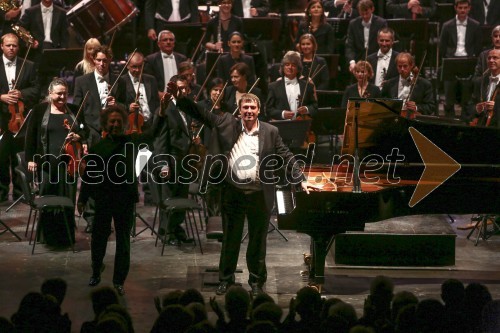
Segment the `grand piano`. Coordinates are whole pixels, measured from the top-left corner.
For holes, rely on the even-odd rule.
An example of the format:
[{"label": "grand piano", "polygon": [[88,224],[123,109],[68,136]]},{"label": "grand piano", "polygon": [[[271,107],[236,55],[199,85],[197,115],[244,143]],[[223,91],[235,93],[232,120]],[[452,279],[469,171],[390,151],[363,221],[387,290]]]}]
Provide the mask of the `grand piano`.
[{"label": "grand piano", "polygon": [[[311,283],[321,286],[324,282],[325,258],[337,234],[349,231],[363,231],[366,223],[381,221],[393,217],[426,214],[467,214],[480,213],[495,214],[500,212],[500,129],[472,127],[456,122],[446,122],[436,117],[416,117],[412,120],[399,116],[400,105],[397,100],[377,99],[356,99],[350,101],[346,116],[342,156],[334,156],[332,165],[318,166],[313,163],[305,167],[305,174],[310,184],[319,190],[307,194],[288,187],[277,190],[278,226],[284,230],[293,230],[310,235],[312,239],[312,258],[309,275]],[[460,169],[448,179],[441,180],[430,177],[420,178],[426,166],[412,137],[409,129],[416,130],[460,164]],[[409,204],[419,182],[423,185],[438,186],[415,204]],[[448,168],[431,159],[432,165],[427,160],[427,167]],[[359,172],[354,172],[354,156],[359,156]],[[359,174],[360,187],[352,189],[357,177],[352,174]],[[388,165],[388,159],[396,162]]]}]

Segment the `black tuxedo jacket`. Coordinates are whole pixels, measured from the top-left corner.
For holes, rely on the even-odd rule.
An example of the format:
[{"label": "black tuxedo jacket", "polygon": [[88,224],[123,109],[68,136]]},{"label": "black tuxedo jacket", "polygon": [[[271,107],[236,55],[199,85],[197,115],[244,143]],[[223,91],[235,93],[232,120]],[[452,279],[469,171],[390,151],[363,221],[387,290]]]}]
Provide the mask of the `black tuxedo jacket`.
[{"label": "black tuxedo jacket", "polygon": [[[23,97],[24,107],[26,113],[39,101],[40,95],[40,88],[34,64],[33,62],[26,60],[23,70],[18,80],[16,88],[20,91]],[[6,94],[9,90],[3,57],[0,56],[0,94]],[[0,113],[0,123],[4,129],[6,126],[9,122],[10,116],[8,109],[8,104],[0,102],[1,106]],[[18,77],[22,65],[23,59],[16,57],[16,77]]]},{"label": "black tuxedo jacket", "polygon": [[[256,8],[258,13],[258,16],[261,17],[267,16],[269,12],[270,8],[269,1],[267,0],[251,0],[250,4],[251,8]],[[242,0],[235,0],[233,1],[232,10],[232,14],[237,16],[242,17],[244,16],[243,11]]]},{"label": "black tuxedo jacket", "polygon": [[[500,2],[497,0],[490,0],[488,11],[486,19],[486,25],[496,26],[500,24]],[[485,25],[485,13],[484,9],[483,0],[471,0],[471,8],[469,16],[478,21],[481,25]]]},{"label": "black tuxedo jacket", "polygon": [[[335,0],[326,0],[322,1],[324,8],[325,12],[328,12],[328,17],[331,18],[339,17],[340,14],[343,8],[343,5],[335,6]],[[357,5],[359,2],[359,0],[353,0],[352,3],[352,11],[350,15],[345,14],[340,17],[341,18],[345,18],[352,19],[359,16],[359,14],[357,10]]]},{"label": "black tuxedo jacket", "polygon": [[[386,5],[387,13],[393,18],[406,18],[411,19],[412,15],[411,11],[407,8],[409,0],[387,0]],[[436,9],[435,0],[419,0],[422,7],[423,11],[422,15],[418,15],[417,18],[431,18],[434,14]]]},{"label": "black tuxedo jacket", "polygon": [[171,159],[166,159],[172,166],[175,162],[180,163],[180,161],[188,152],[191,142],[191,133],[190,126],[192,118],[188,115],[186,117],[187,126],[185,125],[179,110],[179,106],[170,100],[169,104],[164,112],[166,116],[162,117],[155,117],[153,127],[158,129],[157,136],[154,143],[154,150],[155,154],[169,154],[178,159],[174,162],[170,160]]},{"label": "black tuxedo jacket", "polygon": [[[137,91],[136,91],[128,73],[126,73],[120,77],[117,84],[116,99],[119,103],[125,105],[127,112],[131,103],[135,102]],[[155,114],[160,105],[158,90],[156,79],[152,76],[147,74],[143,74],[142,77],[141,85],[143,84],[145,88],[146,95],[146,99],[148,102],[149,109],[151,113],[151,117],[148,121],[151,125]]]},{"label": "black tuxedo jacket", "polygon": [[[68,30],[69,25],[67,19],[65,10],[53,4],[53,13],[51,29],[51,37],[53,48],[68,48],[68,39],[69,35]],[[31,32],[32,36],[37,40],[42,48],[45,37],[41,8],[42,4],[38,4],[27,9],[21,18],[19,24]]]},{"label": "black tuxedo jacket", "polygon": [[[364,35],[364,28],[362,24],[362,17],[357,17],[349,22],[346,43],[346,48],[345,52],[348,63],[352,60],[358,61],[365,58]],[[378,51],[377,34],[380,29],[387,26],[387,21],[379,16],[373,15],[369,31],[368,54]]]},{"label": "black tuxedo jacket", "polygon": [[[400,53],[396,52],[393,48],[391,57],[389,61],[389,65],[387,69],[386,70],[386,74],[384,80],[388,80],[399,75],[396,64],[395,60],[397,55]],[[370,54],[367,58],[367,60],[371,65],[373,69],[374,75],[372,79],[370,81],[371,83],[375,83],[376,74],[379,69],[377,68],[378,64],[378,59],[377,52]],[[379,70],[382,71],[382,69]]]},{"label": "black tuxedo jacket", "polygon": [[[242,124],[240,119],[236,118],[229,113],[223,113],[220,115],[216,115],[200,108],[191,100],[185,98],[178,101],[180,107],[193,117],[205,123],[208,127],[216,129],[217,137],[209,147],[209,153],[213,156],[219,154],[228,156],[239,137],[242,132]],[[277,128],[266,122],[260,121],[258,134],[259,146],[258,154],[260,162],[266,157],[272,155],[277,155],[284,159],[284,164],[293,168],[286,171],[298,181],[302,181],[304,178],[297,165],[293,160],[293,156],[289,149],[284,145]],[[262,182],[262,187],[266,204],[267,213],[270,213],[273,207],[275,192],[275,185],[271,182]],[[260,170],[259,174],[270,177],[270,171]],[[228,171],[225,175],[226,181],[230,175]]]},{"label": "black tuxedo jacket", "polygon": [[[409,100],[416,102],[418,112],[425,115],[430,115],[434,114],[436,110],[435,101],[433,96],[432,87],[431,83],[427,80],[423,78],[419,77],[417,81],[414,89],[412,95]],[[393,98],[398,98],[398,87],[400,76],[391,79],[386,82],[383,87],[381,93],[382,97]]]},{"label": "black tuxedo jacket", "polygon": [[479,56],[478,55],[477,63],[475,68],[474,77],[476,79],[480,78],[483,74],[488,68],[487,60],[488,54],[491,49],[489,49],[481,52]]},{"label": "black tuxedo jacket", "polygon": [[[99,120],[99,116],[102,108],[96,80],[94,72],[80,76],[76,79],[75,84],[73,104],[80,106],[87,92],[89,92],[86,102],[82,110],[86,125],[88,126],[100,134],[101,132],[101,128]],[[109,72],[109,81],[108,83],[111,87],[117,78]],[[109,95],[116,96],[117,84],[115,86]]]},{"label": "black tuxedo jacket", "polygon": [[250,69],[251,75],[247,77],[247,81],[251,83],[255,82],[255,66],[254,62],[253,57],[242,53],[240,58],[236,60],[232,58],[229,53],[221,56],[217,64],[217,76],[227,82],[230,78],[230,70],[232,66],[239,62],[245,63]]},{"label": "black tuxedo jacket", "polygon": [[[268,91],[268,97],[266,102],[267,116],[272,119],[278,120],[282,120],[282,112],[285,110],[290,110],[290,106],[288,102],[285,85],[285,80],[281,79],[270,84]],[[317,111],[317,101],[314,95],[314,90],[312,84],[307,84],[307,89],[303,104],[303,106],[306,106],[310,115],[314,117]],[[306,81],[298,79],[300,88],[300,95],[303,96],[306,86]]]},{"label": "black tuxedo jacket", "polygon": [[[457,28],[456,19],[454,18],[444,23],[442,29],[440,39],[440,56],[444,58],[456,57],[454,56],[457,46]],[[482,32],[479,23],[475,20],[468,17],[467,22],[465,41],[465,48],[469,57],[478,56],[482,49]]]},{"label": "black tuxedo jacket", "polygon": [[[165,80],[163,64],[162,55],[160,51],[159,51],[149,55],[145,58],[144,72],[148,74],[152,75],[156,78],[159,91],[164,91],[166,83]],[[173,54],[178,68],[180,63],[187,60],[186,56],[177,52],[173,52]]]},{"label": "black tuxedo jacket", "polygon": [[[6,11],[2,10],[0,10],[0,28],[2,28],[2,35],[7,34],[5,33],[13,32],[11,25],[16,23],[19,21],[20,17],[19,15],[16,19],[10,21],[6,21],[5,18]],[[31,2],[31,6],[34,6],[40,4],[41,0],[32,0]]]},{"label": "black tuxedo jacket", "polygon": [[[144,7],[144,19],[146,31],[150,29],[155,29],[155,14],[157,13],[162,16],[166,20],[168,20],[172,13],[173,8],[171,0],[146,0]],[[186,22],[193,22],[191,23],[199,22],[198,4],[198,0],[180,0],[179,9],[181,21]]]}]

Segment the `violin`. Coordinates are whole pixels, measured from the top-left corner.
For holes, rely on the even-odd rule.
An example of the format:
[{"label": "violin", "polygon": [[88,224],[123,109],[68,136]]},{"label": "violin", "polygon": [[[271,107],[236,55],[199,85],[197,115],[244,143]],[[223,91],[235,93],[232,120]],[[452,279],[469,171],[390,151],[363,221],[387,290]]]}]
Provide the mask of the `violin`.
[{"label": "violin", "polygon": [[[476,114],[475,118],[468,124],[471,126],[476,126],[489,127],[494,114],[494,110],[489,110],[491,111],[485,111],[479,114]],[[500,89],[500,86],[497,86],[494,91],[489,101],[495,101],[497,95]]]},{"label": "violin", "polygon": [[141,107],[138,101],[141,96],[140,89],[144,66],[144,62],[140,72],[137,90],[134,102],[135,104],[139,104],[139,108],[137,108],[133,111],[129,112],[128,120],[129,126],[128,131],[127,129],[126,134],[130,134],[135,133],[139,134],[142,133],[142,127],[144,124],[144,117],[141,113]]},{"label": "violin", "polygon": [[[10,114],[10,118],[8,126],[9,130],[13,133],[17,133],[20,129],[25,120],[24,117],[24,104],[22,100],[18,99],[17,103],[9,104],[8,106],[8,110]],[[15,83],[13,79],[12,82],[13,86],[11,91],[15,90]]]},{"label": "violin", "polygon": [[[70,159],[68,163],[67,170],[68,174],[72,177],[76,176],[78,171],[79,174],[83,173],[85,165],[84,161],[82,161],[83,148],[80,142],[69,140],[65,140],[64,147],[64,153],[69,156]],[[64,119],[63,127],[67,129],[70,133],[72,127],[69,122],[68,119]]]},{"label": "violin", "polygon": [[[403,105],[407,105],[406,104],[410,99],[419,77],[420,73],[419,67],[415,66],[414,66],[411,71],[413,75],[413,77],[410,82],[410,91],[404,101]],[[417,111],[407,110],[406,107],[405,109],[401,110],[401,116],[407,119],[415,119],[416,116],[421,114]],[[420,66],[421,69],[423,65],[426,57],[427,51],[426,51],[423,56]]]}]

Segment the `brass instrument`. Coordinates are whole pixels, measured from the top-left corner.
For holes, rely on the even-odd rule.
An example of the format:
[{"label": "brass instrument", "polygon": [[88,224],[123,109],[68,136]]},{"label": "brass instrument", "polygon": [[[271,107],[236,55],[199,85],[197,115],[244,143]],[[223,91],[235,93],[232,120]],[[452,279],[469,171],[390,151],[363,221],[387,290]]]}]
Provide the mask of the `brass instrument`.
[{"label": "brass instrument", "polygon": [[0,9],[3,11],[8,12],[9,10],[16,9],[20,8],[22,5],[21,1],[17,0],[0,0]]},{"label": "brass instrument", "polygon": [[31,33],[23,27],[19,25],[13,24],[11,26],[16,35],[26,43],[30,45],[32,45],[33,44],[35,40]]}]

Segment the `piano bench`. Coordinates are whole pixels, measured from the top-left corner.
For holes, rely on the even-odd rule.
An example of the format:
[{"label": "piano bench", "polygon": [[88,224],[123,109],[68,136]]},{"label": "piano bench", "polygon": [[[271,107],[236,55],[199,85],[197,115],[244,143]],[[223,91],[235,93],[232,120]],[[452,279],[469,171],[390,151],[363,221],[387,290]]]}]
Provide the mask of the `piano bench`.
[{"label": "piano bench", "polygon": [[222,220],[221,216],[214,216],[212,217],[208,217],[206,227],[206,238],[209,239],[214,239],[222,243],[223,233]]}]

